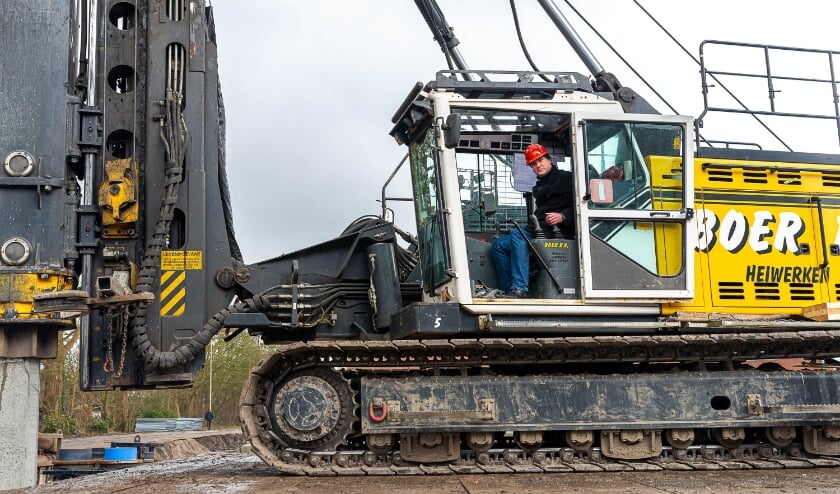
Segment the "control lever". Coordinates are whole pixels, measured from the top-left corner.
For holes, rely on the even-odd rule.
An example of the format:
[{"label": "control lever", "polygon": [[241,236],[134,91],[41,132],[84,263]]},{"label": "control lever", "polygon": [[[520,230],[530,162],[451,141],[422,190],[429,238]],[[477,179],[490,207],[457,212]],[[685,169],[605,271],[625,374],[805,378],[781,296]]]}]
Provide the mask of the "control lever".
[{"label": "control lever", "polygon": [[538,261],[540,265],[546,272],[558,290],[558,291],[562,292],[563,288],[550,269],[547,263],[543,258],[539,251],[532,245],[525,233],[525,232],[515,219],[511,218],[508,220],[515,226],[526,241],[527,245]]}]

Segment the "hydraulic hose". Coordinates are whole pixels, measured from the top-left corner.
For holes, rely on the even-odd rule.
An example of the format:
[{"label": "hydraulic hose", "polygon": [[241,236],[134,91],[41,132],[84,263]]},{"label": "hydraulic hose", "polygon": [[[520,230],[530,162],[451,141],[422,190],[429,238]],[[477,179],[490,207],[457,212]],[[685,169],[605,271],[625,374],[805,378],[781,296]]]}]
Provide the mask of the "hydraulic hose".
[{"label": "hydraulic hose", "polygon": [[[166,94],[165,107],[165,121],[160,130],[166,153],[164,192],[158,219],[142,260],[136,288],[136,292],[151,292],[157,274],[161,253],[166,244],[183,174],[184,148],[188,137],[188,133],[181,107],[182,95],[176,91],[168,90]],[[189,341],[170,352],[162,352],[152,344],[147,333],[147,325],[148,303],[139,303],[129,321],[129,338],[133,346],[147,367],[159,369],[167,369],[191,361],[204,348],[215,333],[208,334],[206,326]]]},{"label": "hydraulic hose", "polygon": [[[395,256],[400,277],[400,281],[404,281],[413,270],[418,261],[418,257],[416,253],[417,247],[417,239],[412,235],[399,228],[395,225],[391,224],[398,235],[411,245],[411,249],[404,248],[395,242],[394,244]],[[386,221],[377,216],[370,215],[360,217],[355,220],[342,231],[341,236],[359,232],[376,222],[384,223]]]},{"label": "hydraulic hose", "polygon": [[[164,192],[159,214],[152,237],[147,245],[138,278],[136,292],[151,292],[157,275],[161,253],[166,244],[183,174],[184,150],[188,137],[188,133],[181,107],[182,95],[170,89],[167,93],[165,105],[166,111],[165,123],[161,128],[161,137],[165,145],[166,155]],[[139,357],[143,360],[147,368],[163,370],[187,364],[199,356],[224,325],[224,321],[230,313],[259,311],[268,304],[259,297],[231,305],[215,314],[190,340],[171,351],[162,351],[155,347],[149,339],[147,322],[148,304],[140,302],[129,320],[128,336]]]}]

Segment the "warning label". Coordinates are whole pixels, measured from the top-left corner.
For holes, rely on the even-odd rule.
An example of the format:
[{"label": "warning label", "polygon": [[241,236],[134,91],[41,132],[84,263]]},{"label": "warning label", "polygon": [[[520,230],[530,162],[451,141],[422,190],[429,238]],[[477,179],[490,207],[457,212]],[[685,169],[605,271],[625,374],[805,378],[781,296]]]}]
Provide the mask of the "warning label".
[{"label": "warning label", "polygon": [[196,250],[188,251],[161,251],[161,271],[176,270],[202,270],[202,251]]}]

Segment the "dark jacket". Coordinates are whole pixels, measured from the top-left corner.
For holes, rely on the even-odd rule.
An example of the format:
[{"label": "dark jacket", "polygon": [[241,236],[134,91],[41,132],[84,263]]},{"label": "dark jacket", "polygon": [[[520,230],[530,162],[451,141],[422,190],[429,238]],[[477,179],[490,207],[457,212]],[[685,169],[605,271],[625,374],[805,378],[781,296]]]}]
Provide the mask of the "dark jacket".
[{"label": "dark jacket", "polygon": [[573,183],[573,173],[553,167],[544,177],[539,177],[532,191],[536,205],[535,214],[546,236],[550,237],[553,230],[545,221],[545,215],[549,212],[558,212],[564,214],[564,222],[557,226],[561,237],[570,238],[575,237],[574,181]]}]

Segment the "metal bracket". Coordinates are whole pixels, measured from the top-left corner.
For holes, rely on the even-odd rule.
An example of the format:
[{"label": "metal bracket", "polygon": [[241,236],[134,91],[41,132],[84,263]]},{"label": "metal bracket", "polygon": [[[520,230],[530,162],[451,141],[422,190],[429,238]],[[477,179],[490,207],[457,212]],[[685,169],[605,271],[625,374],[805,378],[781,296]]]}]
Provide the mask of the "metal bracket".
[{"label": "metal bracket", "polygon": [[79,147],[82,152],[90,154],[95,154],[102,146],[102,140],[100,119],[103,114],[102,109],[95,107],[81,107],[78,111],[81,126],[79,130],[78,141]]},{"label": "metal bracket", "polygon": [[757,394],[746,394],[747,402],[747,410],[749,415],[754,416],[759,416],[763,414],[764,408],[762,402],[761,396]]}]

